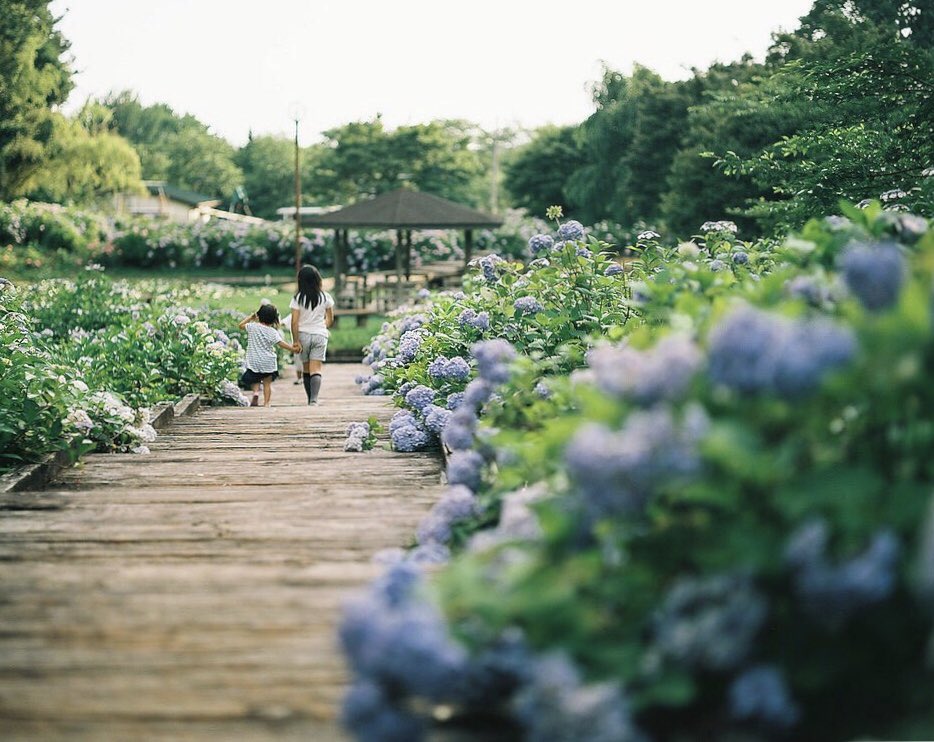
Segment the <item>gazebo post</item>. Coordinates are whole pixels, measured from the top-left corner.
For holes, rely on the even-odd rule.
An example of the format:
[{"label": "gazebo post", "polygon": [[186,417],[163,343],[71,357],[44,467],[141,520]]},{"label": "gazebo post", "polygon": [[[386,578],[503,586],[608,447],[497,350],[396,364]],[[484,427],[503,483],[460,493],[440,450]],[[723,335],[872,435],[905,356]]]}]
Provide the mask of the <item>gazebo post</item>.
[{"label": "gazebo post", "polygon": [[336,229],[333,251],[334,277],[334,286],[335,302],[338,302],[342,287],[342,255],[343,251],[342,238],[342,229]]},{"label": "gazebo post", "polygon": [[465,258],[465,272],[472,258],[473,242],[473,229],[466,229],[465,232],[464,254]]},{"label": "gazebo post", "polygon": [[404,269],[403,260],[403,231],[400,229],[396,229],[396,250],[395,257],[396,261],[395,265],[396,271],[396,303],[401,306],[402,300],[402,277]]},{"label": "gazebo post", "polygon": [[410,280],[411,270],[411,257],[412,235],[412,230],[406,230],[405,235],[405,276],[407,281]]}]

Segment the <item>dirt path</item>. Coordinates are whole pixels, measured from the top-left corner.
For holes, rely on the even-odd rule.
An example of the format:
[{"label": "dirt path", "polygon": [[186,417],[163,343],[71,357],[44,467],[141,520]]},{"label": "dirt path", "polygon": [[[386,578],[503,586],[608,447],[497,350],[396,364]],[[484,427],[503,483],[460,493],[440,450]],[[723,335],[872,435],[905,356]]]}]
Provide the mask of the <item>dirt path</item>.
[{"label": "dirt path", "polygon": [[346,424],[375,415],[386,422],[394,410],[384,398],[360,396],[352,381],[360,366],[328,365],[320,407],[309,408],[291,378],[276,383],[271,409],[208,408],[176,423],[158,438],[149,456],[93,455],[44,491],[0,495],[0,737],[6,740],[183,740],[342,739],[333,720],[346,678],[334,637],[339,607],[346,596],[376,574],[369,557],[378,549],[407,543],[419,518],[438,497],[441,462],[432,454],[396,454],[380,448],[363,455],[342,452]]}]

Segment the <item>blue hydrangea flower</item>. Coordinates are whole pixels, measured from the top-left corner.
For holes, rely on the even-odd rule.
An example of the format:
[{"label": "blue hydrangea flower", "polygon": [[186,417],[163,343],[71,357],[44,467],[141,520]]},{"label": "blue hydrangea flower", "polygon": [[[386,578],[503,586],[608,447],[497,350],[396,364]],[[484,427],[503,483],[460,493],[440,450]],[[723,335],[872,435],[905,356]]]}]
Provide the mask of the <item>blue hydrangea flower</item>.
[{"label": "blue hydrangea flower", "polygon": [[510,375],[508,365],[516,358],[516,352],[512,345],[501,338],[477,343],[472,346],[471,352],[477,362],[479,375],[483,379],[492,383],[505,383]]},{"label": "blue hydrangea flower", "polygon": [[442,355],[437,357],[428,364],[427,371],[429,376],[435,379],[441,379],[445,377],[448,362],[448,358]]},{"label": "blue hydrangea flower", "polygon": [[454,485],[447,488],[438,502],[433,506],[432,511],[441,517],[445,518],[451,522],[456,522],[475,516],[479,511],[479,505],[476,497],[470,489],[462,485]]},{"label": "blue hydrangea flower", "polygon": [[832,299],[830,290],[819,281],[816,277],[807,275],[798,275],[788,280],[784,286],[785,291],[791,296],[801,299],[812,306],[819,307]]},{"label": "blue hydrangea flower", "polygon": [[748,264],[749,260],[749,256],[746,252],[741,250],[737,250],[732,253],[732,260],[735,264],[740,265],[744,265]]},{"label": "blue hydrangea flower", "polygon": [[464,392],[455,392],[448,395],[446,402],[446,408],[453,411],[458,409],[464,400]]},{"label": "blue hydrangea flower", "polygon": [[738,575],[717,575],[700,579],[685,578],[676,582],[666,595],[653,622],[653,641],[662,655],[687,667],[716,671],[732,670],[745,661],[767,616],[767,602],[754,588],[748,578]]},{"label": "blue hydrangea flower", "polygon": [[613,276],[618,275],[624,272],[624,269],[619,263],[613,262],[605,268],[604,273],[605,276]]},{"label": "blue hydrangea flower", "polygon": [[550,398],[552,394],[550,388],[542,381],[538,381],[535,386],[534,389],[535,394],[544,399]]},{"label": "blue hydrangea flower", "polygon": [[445,370],[445,379],[456,381],[464,381],[470,376],[470,368],[468,362],[463,358],[459,356],[455,356],[449,360]]},{"label": "blue hydrangea flower", "polygon": [[404,426],[412,426],[416,425],[416,420],[412,412],[408,410],[400,410],[393,415],[388,426],[390,433],[394,432],[397,428]]},{"label": "blue hydrangea flower", "polygon": [[466,308],[458,315],[458,323],[462,326],[471,325],[472,321],[478,316],[475,310],[471,308]]},{"label": "blue hydrangea flower", "polygon": [[713,382],[747,393],[775,393],[788,397],[802,396],[817,387],[825,374],[850,362],[857,351],[855,337],[849,329],[822,318],[793,320],[746,306],[733,311],[714,328],[709,337],[709,372]]},{"label": "blue hydrangea flower", "polygon": [[421,520],[416,531],[416,537],[418,544],[422,545],[433,542],[444,544],[450,540],[451,536],[451,520],[435,513],[430,513]]},{"label": "blue hydrangea flower", "polygon": [[575,220],[569,220],[560,226],[557,233],[560,240],[567,241],[578,241],[583,239],[585,235],[585,231],[583,225],[579,222]]},{"label": "blue hydrangea flower", "polygon": [[587,259],[594,257],[592,253],[588,248],[580,246],[576,249],[575,253],[577,257],[581,257]]},{"label": "blue hydrangea flower", "polygon": [[842,254],[841,265],[845,282],[849,289],[868,310],[875,311],[889,308],[897,302],[906,274],[905,261],[898,246],[893,243],[880,243],[875,245],[861,244],[852,245]]},{"label": "blue hydrangea flower", "polygon": [[610,515],[639,512],[656,489],[676,479],[685,477],[697,471],[700,464],[697,445],[701,437],[706,434],[708,423],[706,416],[700,408],[689,408],[680,423],[668,409],[658,407],[650,410],[632,413],[623,428],[618,433],[600,424],[591,423],[580,428],[569,442],[564,455],[569,477],[580,493],[584,508],[591,519],[596,520]]},{"label": "blue hydrangea flower", "polygon": [[524,296],[515,300],[514,307],[517,313],[522,314],[535,314],[543,311],[544,309],[543,305],[534,297],[530,296]]},{"label": "blue hydrangea flower", "polygon": [[490,317],[489,312],[483,311],[476,314],[476,316],[468,323],[474,328],[482,331],[486,331],[490,329]]},{"label": "blue hydrangea flower", "polygon": [[422,337],[420,333],[415,330],[409,330],[401,336],[399,345],[398,356],[403,362],[411,362],[416,356],[422,344]]},{"label": "blue hydrangea flower", "polygon": [[641,405],[648,406],[662,400],[676,400],[684,394],[701,364],[702,357],[699,349],[689,337],[679,334],[673,334],[662,339],[654,347],[640,351],[627,345],[599,347],[588,353],[587,361],[594,374],[598,387],[606,394],[631,399]]},{"label": "blue hydrangea flower", "polygon": [[416,410],[421,411],[433,402],[436,395],[434,390],[424,385],[417,385],[406,394],[405,399],[405,403],[412,408]]},{"label": "blue hydrangea flower", "polygon": [[832,565],[826,553],[829,536],[826,521],[814,520],[806,523],[793,534],[786,547],[785,558],[794,571],[795,589],[805,611],[818,621],[833,627],[840,625],[861,608],[886,600],[894,592],[897,577],[896,570],[901,549],[898,539],[892,531],[883,528],[876,534],[864,552],[848,560]]},{"label": "blue hydrangea flower", "polygon": [[724,269],[726,265],[722,260],[718,259],[714,259],[709,265],[710,270],[714,272],[718,272]]},{"label": "blue hydrangea flower", "polygon": [[453,413],[442,433],[442,441],[449,449],[453,451],[470,449],[473,445],[474,439],[474,432],[477,421],[472,409],[468,406],[463,406]]},{"label": "blue hydrangea flower", "polygon": [[577,669],[570,658],[563,652],[554,652],[543,656],[533,663],[530,676],[515,701],[516,714],[525,731],[524,739],[530,742],[632,742],[643,738],[632,724],[627,704],[618,686],[612,683],[584,684]]},{"label": "blue hydrangea flower", "polygon": [[543,234],[537,234],[530,238],[528,243],[529,249],[532,255],[537,255],[540,253],[550,251],[554,246],[554,240],[551,236]]},{"label": "blue hydrangea flower", "polygon": [[410,563],[421,565],[430,564],[435,565],[444,564],[450,561],[451,552],[449,548],[443,544],[435,541],[430,541],[415,548],[408,554],[407,559]]},{"label": "blue hydrangea flower", "polygon": [[503,262],[501,258],[495,254],[491,254],[480,258],[479,263],[484,276],[485,280],[492,283],[497,279],[497,267],[499,263]]},{"label": "blue hydrangea flower", "polygon": [[480,408],[490,400],[493,390],[491,383],[481,378],[471,380],[464,392],[463,402],[468,407],[475,410]]},{"label": "blue hydrangea flower", "polygon": [[728,696],[730,713],[733,718],[742,722],[751,722],[778,729],[786,729],[794,726],[800,718],[800,711],[793,700],[780,670],[771,665],[758,665],[747,670],[737,677],[728,689]]},{"label": "blue hydrangea flower", "polygon": [[428,404],[422,411],[426,428],[436,435],[441,435],[449,420],[452,415],[451,411],[433,404]]},{"label": "blue hydrangea flower", "polygon": [[418,329],[424,325],[427,320],[424,314],[416,314],[404,317],[400,324],[400,334],[404,334],[407,332]]},{"label": "blue hydrangea flower", "polygon": [[391,431],[390,436],[393,447],[396,451],[403,452],[412,452],[424,449],[430,444],[431,440],[427,431],[413,424],[411,425],[402,425]]},{"label": "blue hydrangea flower", "polygon": [[482,480],[483,457],[478,453],[474,451],[455,450],[448,459],[447,474],[448,483],[452,485],[463,485],[473,491],[478,491]]}]

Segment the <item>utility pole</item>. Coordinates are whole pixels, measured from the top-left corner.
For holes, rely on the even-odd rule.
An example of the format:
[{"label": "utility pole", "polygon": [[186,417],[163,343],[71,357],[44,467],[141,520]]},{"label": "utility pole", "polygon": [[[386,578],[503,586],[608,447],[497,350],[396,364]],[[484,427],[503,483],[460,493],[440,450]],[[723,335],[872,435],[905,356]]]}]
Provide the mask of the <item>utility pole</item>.
[{"label": "utility pole", "polygon": [[300,154],[299,139],[299,118],[295,118],[295,136],[294,140],[295,168],[294,178],[295,198],[295,250],[296,272],[300,270],[302,266],[301,235],[301,214],[300,210],[301,202]]}]

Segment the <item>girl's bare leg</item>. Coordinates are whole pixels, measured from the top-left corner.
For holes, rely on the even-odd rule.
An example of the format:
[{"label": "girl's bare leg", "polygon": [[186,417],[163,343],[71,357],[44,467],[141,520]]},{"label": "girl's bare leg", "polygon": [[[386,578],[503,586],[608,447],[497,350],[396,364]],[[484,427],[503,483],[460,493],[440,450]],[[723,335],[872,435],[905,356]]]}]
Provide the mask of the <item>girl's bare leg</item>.
[{"label": "girl's bare leg", "polygon": [[266,377],[263,381],[264,406],[270,406],[271,394],[272,388],[272,376]]},{"label": "girl's bare leg", "polygon": [[258,406],[258,393],[260,384],[256,383],[251,385],[253,396],[251,402],[251,406]]}]

